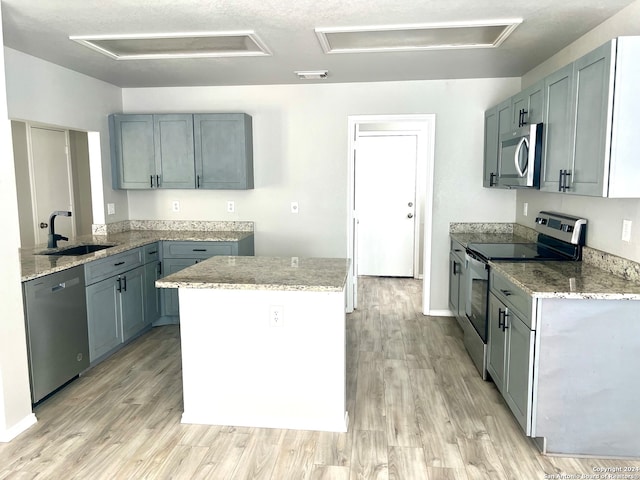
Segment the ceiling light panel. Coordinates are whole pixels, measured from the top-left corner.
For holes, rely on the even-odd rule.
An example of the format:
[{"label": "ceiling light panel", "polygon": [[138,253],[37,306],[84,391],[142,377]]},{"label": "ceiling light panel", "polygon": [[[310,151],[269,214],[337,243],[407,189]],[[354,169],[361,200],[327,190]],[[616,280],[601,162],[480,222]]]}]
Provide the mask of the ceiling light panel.
[{"label": "ceiling light panel", "polygon": [[483,48],[491,48],[499,46],[518,25],[522,23],[522,19],[509,19],[509,20],[456,23],[405,25],[335,28],[316,28],[316,33],[325,53],[347,53],[424,50]]},{"label": "ceiling light panel", "polygon": [[253,31],[236,31],[232,32],[208,32],[164,34],[110,35],[98,36],[69,36],[70,39],[117,60],[217,57],[246,56],[262,56],[272,54],[266,46]]}]

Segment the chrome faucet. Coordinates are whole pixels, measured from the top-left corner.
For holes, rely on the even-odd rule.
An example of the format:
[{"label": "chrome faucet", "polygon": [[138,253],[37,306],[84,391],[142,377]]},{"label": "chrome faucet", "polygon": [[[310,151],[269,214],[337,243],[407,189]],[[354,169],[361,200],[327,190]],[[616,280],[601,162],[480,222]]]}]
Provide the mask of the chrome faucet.
[{"label": "chrome faucet", "polygon": [[54,220],[56,216],[65,216],[70,217],[73,213],[70,211],[54,211],[51,215],[49,219],[48,247],[49,248],[57,248],[57,241],[60,240],[68,241],[68,238],[61,235],[55,233],[54,224]]}]

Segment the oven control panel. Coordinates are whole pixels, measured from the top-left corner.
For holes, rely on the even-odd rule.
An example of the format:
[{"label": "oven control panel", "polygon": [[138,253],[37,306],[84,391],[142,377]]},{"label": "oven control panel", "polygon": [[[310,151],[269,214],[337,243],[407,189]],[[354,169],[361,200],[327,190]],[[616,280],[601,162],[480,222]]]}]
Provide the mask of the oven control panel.
[{"label": "oven control panel", "polygon": [[569,243],[583,246],[585,242],[585,238],[587,221],[586,219],[553,212],[541,211],[535,219],[535,228],[538,232]]}]

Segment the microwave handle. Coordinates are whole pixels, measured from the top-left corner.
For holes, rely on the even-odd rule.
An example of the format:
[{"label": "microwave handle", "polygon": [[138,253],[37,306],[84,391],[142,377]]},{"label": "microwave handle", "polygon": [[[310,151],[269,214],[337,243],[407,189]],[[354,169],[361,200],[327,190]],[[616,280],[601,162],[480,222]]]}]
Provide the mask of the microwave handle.
[{"label": "microwave handle", "polygon": [[514,157],[514,163],[516,170],[521,178],[525,176],[525,172],[527,170],[526,165],[524,171],[522,170],[521,170],[518,159],[519,159],[520,151],[521,150],[523,145],[527,145],[528,147],[528,140],[526,137],[522,137],[519,142],[515,150]]}]

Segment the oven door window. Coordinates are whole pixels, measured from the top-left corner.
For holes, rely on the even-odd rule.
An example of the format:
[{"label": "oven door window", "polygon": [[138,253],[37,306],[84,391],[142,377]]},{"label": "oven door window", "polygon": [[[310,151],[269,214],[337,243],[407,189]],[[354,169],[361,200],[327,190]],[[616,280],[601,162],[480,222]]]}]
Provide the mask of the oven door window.
[{"label": "oven door window", "polygon": [[466,316],[482,339],[486,344],[487,338],[487,314],[488,292],[488,271],[485,264],[475,261],[469,261],[469,280],[467,298],[465,309]]}]

